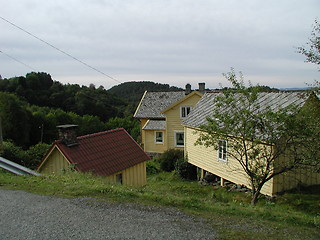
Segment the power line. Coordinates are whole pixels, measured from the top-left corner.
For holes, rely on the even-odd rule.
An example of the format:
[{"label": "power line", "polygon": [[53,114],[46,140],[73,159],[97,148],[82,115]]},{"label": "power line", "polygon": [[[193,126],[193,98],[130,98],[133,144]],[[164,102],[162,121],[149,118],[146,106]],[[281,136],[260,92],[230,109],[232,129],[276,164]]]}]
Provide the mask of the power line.
[{"label": "power line", "polygon": [[15,61],[35,71],[37,70],[23,62],[12,56],[0,50],[0,54],[1,53]]},{"label": "power line", "polygon": [[121,83],[122,82],[118,80],[105,73],[94,67],[73,56],[70,54],[60,49],[46,41],[36,36],[30,32],[22,28],[6,19],[0,16],[1,19],[13,26],[24,32],[49,46],[67,56],[93,70],[115,81],[119,83]]}]

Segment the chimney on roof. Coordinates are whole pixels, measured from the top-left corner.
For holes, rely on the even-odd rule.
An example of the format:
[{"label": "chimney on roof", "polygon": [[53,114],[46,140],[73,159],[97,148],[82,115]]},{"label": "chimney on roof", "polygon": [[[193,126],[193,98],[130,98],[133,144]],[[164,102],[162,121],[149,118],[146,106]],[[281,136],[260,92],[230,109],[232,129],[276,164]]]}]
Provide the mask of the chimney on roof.
[{"label": "chimney on roof", "polygon": [[199,92],[201,93],[205,93],[205,83],[199,83]]},{"label": "chimney on roof", "polygon": [[191,91],[191,86],[188,82],[188,84],[186,84],[185,89],[186,87],[185,91],[185,95],[186,95],[190,94],[192,90]]},{"label": "chimney on roof", "polygon": [[69,147],[71,147],[79,144],[77,140],[77,137],[76,130],[78,126],[79,125],[66,124],[68,125],[61,125],[57,126],[59,133],[59,140],[64,144]]}]

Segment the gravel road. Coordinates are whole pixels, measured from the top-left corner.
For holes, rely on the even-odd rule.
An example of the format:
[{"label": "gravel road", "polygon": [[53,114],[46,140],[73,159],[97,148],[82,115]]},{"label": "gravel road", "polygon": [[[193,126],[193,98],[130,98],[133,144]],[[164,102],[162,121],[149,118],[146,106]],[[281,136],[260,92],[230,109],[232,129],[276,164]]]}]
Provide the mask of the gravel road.
[{"label": "gravel road", "polygon": [[63,198],[37,195],[21,191],[0,190],[0,239],[100,239],[172,239],[176,240],[197,239],[201,240],[210,239],[217,239],[217,235],[212,228],[204,220],[186,215],[174,209],[151,207],[132,204],[113,204],[102,202],[89,198]]}]

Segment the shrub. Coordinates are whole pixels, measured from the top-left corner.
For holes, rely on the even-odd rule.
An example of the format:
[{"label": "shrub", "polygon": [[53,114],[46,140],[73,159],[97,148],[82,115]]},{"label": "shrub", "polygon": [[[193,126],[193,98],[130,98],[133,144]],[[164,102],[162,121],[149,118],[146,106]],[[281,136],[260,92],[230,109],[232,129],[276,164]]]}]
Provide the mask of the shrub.
[{"label": "shrub", "polygon": [[30,167],[28,165],[29,160],[29,156],[26,151],[24,151],[21,147],[17,146],[12,142],[10,141],[4,141],[1,145],[1,147],[0,156],[6,159],[16,163],[22,165],[26,167]]},{"label": "shrub", "polygon": [[161,155],[159,156],[160,168],[161,170],[169,172],[175,170],[175,166],[178,159],[183,159],[184,155],[183,151],[182,150],[174,149],[170,149],[166,151]]},{"label": "shrub", "polygon": [[34,169],[40,162],[45,153],[47,152],[51,145],[43,143],[39,143],[35,145],[30,147],[29,150],[24,150],[20,147],[15,145],[14,143],[9,141],[6,141],[1,144],[0,151],[0,156],[8,160],[29,168]]},{"label": "shrub", "polygon": [[51,145],[44,143],[39,143],[35,145],[30,147],[27,152],[28,156],[29,154],[29,159],[30,159],[28,163],[28,167],[34,169],[36,168],[44,156],[50,148]]},{"label": "shrub", "polygon": [[146,162],[146,171],[148,175],[151,175],[156,174],[160,172],[160,168],[159,163],[153,160],[150,160]]},{"label": "shrub", "polygon": [[187,162],[187,160],[183,158],[180,159],[179,158],[175,165],[175,168],[180,177],[185,179],[192,180],[196,180],[197,178],[197,170],[196,166],[193,165]]}]

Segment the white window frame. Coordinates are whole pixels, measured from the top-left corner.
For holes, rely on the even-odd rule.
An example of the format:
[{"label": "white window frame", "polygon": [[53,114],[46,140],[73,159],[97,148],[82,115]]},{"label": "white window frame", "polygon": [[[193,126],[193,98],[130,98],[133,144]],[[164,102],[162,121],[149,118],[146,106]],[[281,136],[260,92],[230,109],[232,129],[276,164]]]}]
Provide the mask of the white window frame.
[{"label": "white window frame", "polygon": [[[162,131],[155,131],[154,138],[155,136],[154,142],[155,140],[155,144],[164,144],[164,132]],[[157,140],[157,133],[161,133],[162,134],[161,141],[161,142]]]},{"label": "white window frame", "polygon": [[[179,147],[183,148],[185,144],[184,142],[185,138],[184,131],[174,131],[174,141],[175,147]],[[183,145],[178,145],[177,142],[178,138],[177,140],[177,134],[183,134]]]},{"label": "white window frame", "polygon": [[217,152],[217,156],[218,160],[226,163],[227,161],[228,163],[228,153],[227,155],[228,150],[226,149],[228,149],[228,145],[227,140],[222,139],[220,140],[219,140]]},{"label": "white window frame", "polygon": [[[190,113],[192,109],[192,106],[190,105],[182,105],[184,106],[180,106],[180,117],[181,119],[185,119]],[[189,111],[188,113],[188,109],[189,107]]]}]

